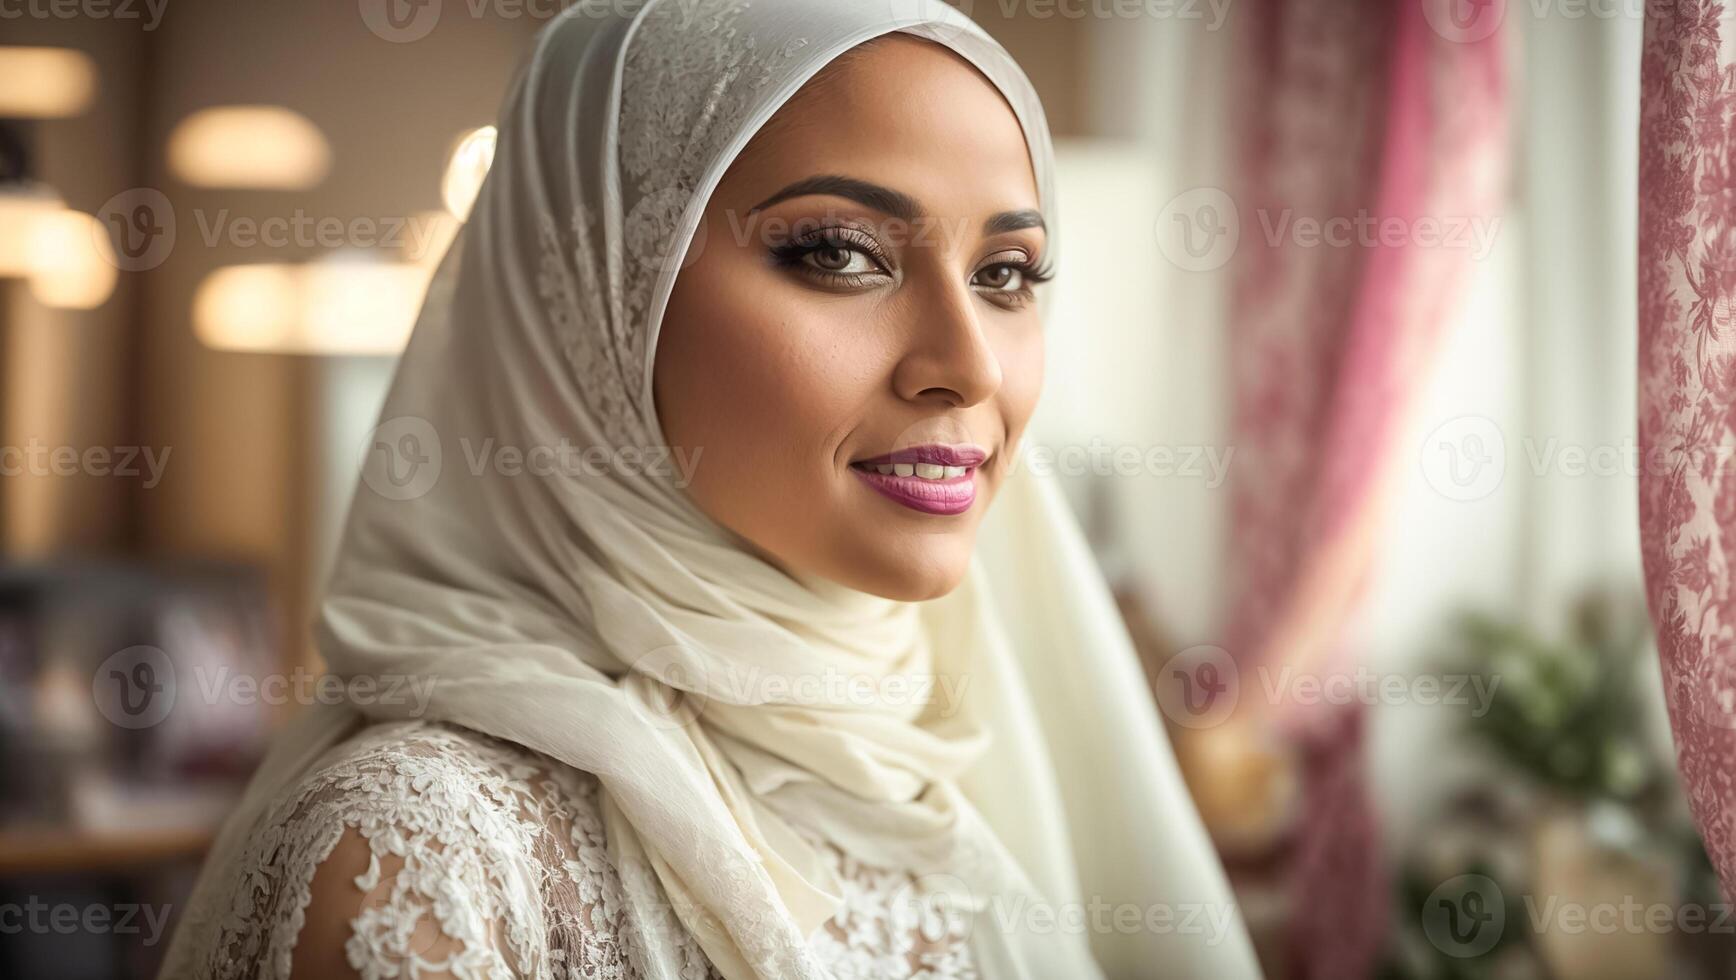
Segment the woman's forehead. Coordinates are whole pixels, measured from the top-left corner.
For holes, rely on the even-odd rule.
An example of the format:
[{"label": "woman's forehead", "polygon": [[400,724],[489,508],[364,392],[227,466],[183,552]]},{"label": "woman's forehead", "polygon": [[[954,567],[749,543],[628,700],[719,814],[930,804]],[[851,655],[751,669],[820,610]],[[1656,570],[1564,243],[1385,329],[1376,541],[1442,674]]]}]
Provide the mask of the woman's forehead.
[{"label": "woman's forehead", "polygon": [[1037,185],[1024,133],[1016,114],[998,89],[969,62],[940,44],[896,33],[857,47],[831,63],[790,99],[752,139],[726,172],[715,196],[741,208],[756,204],[787,185],[820,174],[846,175],[893,187],[932,210],[965,211],[1038,207]]}]

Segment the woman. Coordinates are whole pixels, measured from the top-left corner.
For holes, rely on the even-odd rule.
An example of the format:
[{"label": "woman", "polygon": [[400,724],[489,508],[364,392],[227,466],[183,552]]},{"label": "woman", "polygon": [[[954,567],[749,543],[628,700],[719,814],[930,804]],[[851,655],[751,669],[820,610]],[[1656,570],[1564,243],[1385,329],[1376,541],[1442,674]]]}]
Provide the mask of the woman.
[{"label": "woman", "polygon": [[1256,966],[1209,843],[1185,794],[1113,606],[1055,489],[1013,459],[1040,390],[1043,334],[1038,294],[1054,251],[1052,151],[1040,105],[1017,65],[965,16],[930,0],[653,0],[640,6],[573,6],[544,30],[501,115],[499,151],[466,227],[443,263],[385,404],[319,623],[321,648],[354,703],[312,709],[281,739],[218,842],[170,952],[164,976],[994,977],[1256,976]]}]

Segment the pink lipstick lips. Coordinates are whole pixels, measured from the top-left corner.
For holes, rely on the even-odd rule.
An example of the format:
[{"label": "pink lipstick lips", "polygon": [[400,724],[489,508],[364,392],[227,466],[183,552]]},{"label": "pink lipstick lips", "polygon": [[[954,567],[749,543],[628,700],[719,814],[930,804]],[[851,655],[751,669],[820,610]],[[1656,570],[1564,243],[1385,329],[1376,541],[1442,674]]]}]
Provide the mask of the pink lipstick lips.
[{"label": "pink lipstick lips", "polygon": [[987,457],[987,452],[975,445],[924,444],[901,449],[884,455],[852,462],[851,469],[866,484],[890,499],[920,512],[939,515],[954,515],[967,511],[975,500],[975,470]]}]

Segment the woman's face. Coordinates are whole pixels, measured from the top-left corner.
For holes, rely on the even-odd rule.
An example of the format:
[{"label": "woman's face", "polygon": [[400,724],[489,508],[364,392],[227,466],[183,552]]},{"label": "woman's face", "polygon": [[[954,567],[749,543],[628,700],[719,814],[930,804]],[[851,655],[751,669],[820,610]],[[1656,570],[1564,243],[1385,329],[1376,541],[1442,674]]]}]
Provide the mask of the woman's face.
[{"label": "woman's face", "polygon": [[672,446],[701,451],[688,488],[699,507],[779,565],[890,598],[919,601],[949,592],[966,573],[978,526],[1003,477],[1040,392],[1044,343],[1033,291],[1043,270],[1045,241],[1032,167],[1020,125],[1003,97],[975,68],[942,47],[905,35],[888,35],[833,63],[780,110],[729,169],[707,205],[703,239],[677,280],[662,326],[654,367],[654,391],[664,436]]}]

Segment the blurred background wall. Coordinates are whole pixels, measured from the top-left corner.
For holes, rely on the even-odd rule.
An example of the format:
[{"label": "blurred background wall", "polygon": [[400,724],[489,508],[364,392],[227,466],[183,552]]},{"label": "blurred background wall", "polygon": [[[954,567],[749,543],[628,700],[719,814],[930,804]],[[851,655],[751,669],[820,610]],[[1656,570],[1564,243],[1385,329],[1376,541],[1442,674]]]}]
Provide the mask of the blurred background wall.
[{"label": "blurred background wall", "polygon": [[[415,43],[393,43],[368,29],[356,4],[176,1],[168,6],[9,7],[0,23],[0,56],[41,47],[80,53],[88,84],[32,62],[0,70],[0,116],[23,152],[0,209],[48,198],[89,218],[117,242],[89,275],[96,293],[68,309],[45,300],[26,270],[0,280],[0,442],[13,450],[0,483],[0,708],[0,900],[17,906],[160,910],[171,918],[216,820],[261,749],[266,730],[308,700],[236,688],[202,699],[189,666],[292,681],[318,667],[308,640],[312,596],[353,479],[353,464],[392,364],[388,355],[282,354],[283,343],[249,341],[298,301],[295,289],[253,290],[255,308],[216,321],[230,332],[203,336],[195,326],[202,285],[226,267],[305,268],[326,259],[414,264],[407,226],[438,238],[443,178],[457,139],[491,120],[519,57],[540,22],[532,17],[449,16]],[[29,927],[0,936],[0,976],[149,976],[172,924],[73,936]],[[171,144],[203,109],[256,106],[293,113],[290,138],[266,130],[214,135],[217,156],[258,162],[263,176],[195,174],[171,163]],[[114,670],[129,678],[178,679],[178,705],[131,716],[104,692]],[[36,261],[80,267],[100,250],[75,242],[27,244]],[[90,92],[66,111],[32,119],[31,97],[65,85]],[[352,325],[365,348],[378,318],[359,308]],[[0,233],[22,234],[23,221],[1,209]]]}]

